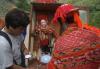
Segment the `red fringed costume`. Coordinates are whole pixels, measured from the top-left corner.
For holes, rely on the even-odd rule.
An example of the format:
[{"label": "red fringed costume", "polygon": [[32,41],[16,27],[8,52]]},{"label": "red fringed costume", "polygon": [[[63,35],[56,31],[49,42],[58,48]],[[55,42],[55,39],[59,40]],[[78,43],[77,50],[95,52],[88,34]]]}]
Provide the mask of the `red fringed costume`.
[{"label": "red fringed costume", "polygon": [[35,31],[34,36],[35,36],[34,39],[35,37],[35,42],[37,47],[35,47],[39,49],[40,47],[42,49],[44,53],[49,52],[51,52],[49,46],[50,42],[52,38],[51,36],[52,36],[56,39],[57,38],[57,34],[54,29],[53,29],[49,26],[47,25],[45,28],[38,24],[38,25],[35,26],[35,28],[34,33]]},{"label": "red fringed costume", "polygon": [[[80,19],[78,14],[76,13],[74,13],[74,18],[75,22],[77,25],[77,27],[72,24],[71,23],[69,27],[67,27],[67,28],[63,34],[63,35],[59,37],[56,41],[54,46],[53,57],[49,64],[48,65],[48,69],[98,69],[100,66],[100,29],[98,29],[94,27],[92,27],[86,24],[87,25],[83,25],[81,19]],[[72,5],[66,4],[61,6],[57,9],[57,10],[55,14],[55,16],[53,20],[54,23],[57,23],[57,18],[60,17],[61,17],[61,18],[64,24],[65,22],[65,18],[69,12],[71,13],[72,11],[76,11]]]}]

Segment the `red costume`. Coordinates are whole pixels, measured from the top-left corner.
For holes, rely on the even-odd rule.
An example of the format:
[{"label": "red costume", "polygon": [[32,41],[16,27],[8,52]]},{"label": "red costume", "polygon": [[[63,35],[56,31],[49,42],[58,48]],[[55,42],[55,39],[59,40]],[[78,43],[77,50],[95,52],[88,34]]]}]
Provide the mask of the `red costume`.
[{"label": "red costume", "polygon": [[53,20],[53,22],[57,23],[57,18],[60,17],[61,17],[63,23],[65,23],[66,19],[64,19],[68,16],[65,14],[72,13],[73,13],[74,17],[74,19],[77,26],[75,26],[75,24],[69,24],[68,29],[67,27],[64,33],[63,31],[63,35],[58,38],[55,43],[53,54],[53,58],[52,59],[48,65],[48,69],[98,69],[100,65],[100,29],[98,29],[94,27],[92,27],[86,24],[87,25],[83,25],[81,19],[80,21],[79,15],[75,12],[72,11],[77,11],[73,6],[69,4],[64,4],[66,5],[63,5],[59,7],[58,8],[55,14],[55,16]]},{"label": "red costume", "polygon": [[49,47],[48,47],[50,43],[51,37],[52,36],[55,38],[57,38],[57,34],[52,28],[47,25],[45,28],[40,25],[38,25],[35,27],[35,31],[36,37],[34,38],[37,38],[38,44],[41,49],[42,47],[43,52],[50,52],[50,51]]}]

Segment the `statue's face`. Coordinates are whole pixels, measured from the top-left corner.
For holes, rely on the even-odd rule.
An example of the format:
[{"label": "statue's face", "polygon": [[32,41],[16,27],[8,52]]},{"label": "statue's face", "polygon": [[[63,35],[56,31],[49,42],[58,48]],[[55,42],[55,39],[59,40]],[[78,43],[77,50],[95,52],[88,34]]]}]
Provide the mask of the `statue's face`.
[{"label": "statue's face", "polygon": [[47,26],[47,21],[43,19],[42,21],[41,19],[41,24],[43,27]]}]

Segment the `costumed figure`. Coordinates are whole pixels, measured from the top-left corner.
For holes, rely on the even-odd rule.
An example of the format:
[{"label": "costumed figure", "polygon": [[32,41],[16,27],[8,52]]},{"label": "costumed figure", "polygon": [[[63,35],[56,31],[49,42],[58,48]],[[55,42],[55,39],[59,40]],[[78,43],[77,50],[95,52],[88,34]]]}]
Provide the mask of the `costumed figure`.
[{"label": "costumed figure", "polygon": [[53,23],[56,25],[57,21],[60,24],[61,28],[61,35],[56,41],[54,47],[52,58],[48,65],[48,69],[98,69],[100,65],[100,29],[99,29],[95,27],[90,26],[87,24],[82,24],[82,22],[79,16],[78,8],[75,8],[73,5],[69,4],[66,4],[59,6],[56,11],[55,15],[53,19]]},{"label": "costumed figure", "polygon": [[35,45],[36,45],[33,49],[37,48],[39,50],[40,49],[43,55],[44,54],[49,54],[47,53],[51,54],[52,50],[52,45],[51,47],[52,40],[50,40],[54,37],[55,40],[57,37],[57,33],[48,25],[46,20],[44,19],[43,19],[39,22],[41,23],[35,26],[34,34],[35,38],[34,36],[35,40]]}]

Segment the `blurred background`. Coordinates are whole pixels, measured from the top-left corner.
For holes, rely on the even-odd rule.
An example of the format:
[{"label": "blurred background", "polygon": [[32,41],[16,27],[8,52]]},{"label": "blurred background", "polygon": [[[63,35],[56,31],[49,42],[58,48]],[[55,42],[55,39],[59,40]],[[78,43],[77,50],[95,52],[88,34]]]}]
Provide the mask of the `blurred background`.
[{"label": "blurred background", "polygon": [[[56,3],[70,3],[76,6],[82,6],[88,8],[88,13],[84,11],[80,11],[82,12],[80,13],[82,18],[86,21],[88,21],[89,24],[97,27],[100,28],[100,0],[56,0]],[[30,10],[31,2],[35,2],[39,0],[0,0],[0,18],[4,19],[4,17],[7,12],[14,7],[17,7],[26,11],[26,12],[30,12]],[[86,16],[88,15],[88,17],[86,20]]]}]

